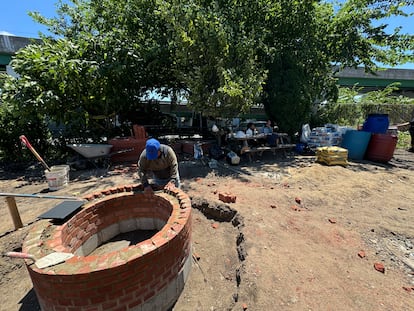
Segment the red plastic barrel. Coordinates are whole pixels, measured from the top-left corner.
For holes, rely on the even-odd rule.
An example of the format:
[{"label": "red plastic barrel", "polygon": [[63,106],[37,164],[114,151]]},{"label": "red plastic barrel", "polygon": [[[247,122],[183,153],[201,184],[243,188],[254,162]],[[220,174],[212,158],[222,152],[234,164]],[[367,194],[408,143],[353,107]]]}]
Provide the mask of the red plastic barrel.
[{"label": "red plastic barrel", "polygon": [[385,163],[392,159],[397,143],[398,139],[396,135],[384,134],[372,134],[371,138],[366,151],[365,155],[365,159],[376,162],[381,162]]}]

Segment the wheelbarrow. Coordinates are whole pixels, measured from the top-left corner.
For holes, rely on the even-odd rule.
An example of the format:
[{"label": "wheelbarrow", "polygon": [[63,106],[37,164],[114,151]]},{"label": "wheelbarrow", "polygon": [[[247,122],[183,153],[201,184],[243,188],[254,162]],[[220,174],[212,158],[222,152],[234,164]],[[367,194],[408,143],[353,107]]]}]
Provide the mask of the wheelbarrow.
[{"label": "wheelbarrow", "polygon": [[[88,162],[92,163],[96,167],[94,168],[98,168],[98,164],[103,162],[104,166],[107,170],[110,166],[110,159],[113,155],[121,153],[128,152],[132,151],[134,149],[125,149],[114,152],[111,153],[112,145],[108,144],[67,144],[67,146],[78,153],[82,158]],[[78,159],[68,164],[75,164],[78,166],[82,166],[82,159]]]}]

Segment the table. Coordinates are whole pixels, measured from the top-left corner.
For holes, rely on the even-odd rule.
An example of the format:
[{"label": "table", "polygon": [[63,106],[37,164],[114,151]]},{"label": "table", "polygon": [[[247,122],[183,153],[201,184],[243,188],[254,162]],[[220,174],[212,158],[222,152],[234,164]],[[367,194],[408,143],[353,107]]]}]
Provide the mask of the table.
[{"label": "table", "polygon": [[[286,150],[292,149],[297,145],[293,144],[289,144],[289,135],[286,133],[274,133],[278,135],[276,146],[266,146],[267,138],[267,134],[260,134],[251,136],[241,137],[229,137],[229,141],[234,141],[242,144],[242,146],[240,154],[247,154],[250,162],[252,162],[252,156],[255,154],[259,154],[260,156],[266,151],[271,151],[275,155],[277,150],[282,150],[286,156]],[[263,142],[263,146],[251,147],[248,143],[253,141]]]},{"label": "table", "polygon": [[241,137],[229,137],[228,140],[230,141],[232,140],[243,144],[243,146],[249,146],[249,142],[263,140],[265,143],[267,135],[263,134],[257,134],[257,135]]},{"label": "table", "polygon": [[[260,142],[261,140],[265,145],[267,141],[267,135],[269,134],[257,134],[257,135],[241,137],[237,137],[233,136],[228,138],[229,141],[234,141],[243,143],[243,146],[249,146],[249,141],[256,141]],[[273,133],[278,136],[277,139],[276,146],[286,144],[290,143],[289,142],[289,135],[286,133]]]}]

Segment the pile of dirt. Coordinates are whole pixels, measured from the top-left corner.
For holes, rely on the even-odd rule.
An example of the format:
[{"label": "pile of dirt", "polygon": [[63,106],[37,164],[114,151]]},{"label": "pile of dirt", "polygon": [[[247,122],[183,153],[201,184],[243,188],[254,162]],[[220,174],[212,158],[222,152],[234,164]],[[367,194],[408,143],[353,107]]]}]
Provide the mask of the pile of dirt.
[{"label": "pile of dirt", "polygon": [[[413,212],[414,154],[397,149],[393,159],[387,164],[366,161],[350,162],[346,167],[321,165],[312,157],[293,155],[263,155],[251,163],[244,158],[239,166],[230,166],[221,161],[216,169],[211,169],[206,162],[181,158],[180,165],[184,191],[192,197],[193,213],[193,267],[183,292],[174,307],[177,311],[215,310],[414,310],[414,243]],[[39,310],[30,278],[22,261],[0,256],[0,296],[4,298],[0,310]],[[109,170],[96,169],[71,172],[71,180],[68,186],[52,193],[58,195],[80,196],[117,185],[137,182],[136,165],[112,166]],[[15,232],[6,205],[0,211],[0,246],[3,251],[19,250],[26,234],[39,215],[57,204],[55,200],[24,198],[17,198],[17,204],[25,226]],[[27,178],[24,171],[0,179],[0,192],[47,193],[47,184],[43,178]],[[235,203],[225,203],[219,200],[219,194],[235,197]]]}]

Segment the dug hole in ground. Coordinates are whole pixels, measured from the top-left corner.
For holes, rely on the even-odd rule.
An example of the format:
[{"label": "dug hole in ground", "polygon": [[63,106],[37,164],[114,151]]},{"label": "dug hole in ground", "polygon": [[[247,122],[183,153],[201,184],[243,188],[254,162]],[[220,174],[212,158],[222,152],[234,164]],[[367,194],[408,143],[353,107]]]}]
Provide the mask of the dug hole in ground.
[{"label": "dug hole in ground", "polygon": [[[193,214],[192,239],[194,260],[187,283],[174,307],[177,311],[212,310],[414,310],[414,191],[414,154],[397,148],[392,160],[387,164],[364,161],[350,162],[346,167],[321,165],[315,162],[315,157],[306,157],[290,154],[286,156],[265,154],[251,162],[243,161],[237,166],[228,166],[222,161],[215,170],[200,162],[180,154],[180,168],[184,190],[192,199]],[[0,256],[0,310],[40,310],[24,261]],[[136,165],[115,165],[107,171],[96,169],[71,172],[68,186],[53,192],[53,195],[75,196],[80,197],[99,190],[137,182]],[[0,245],[2,252],[19,250],[27,233],[36,222],[37,217],[60,202],[55,200],[24,198],[15,198],[24,226],[15,232],[5,201],[0,206]],[[10,193],[41,193],[47,191],[48,186],[40,167],[23,171],[1,172],[0,191]],[[220,202],[219,198],[229,198],[229,203]]]}]

